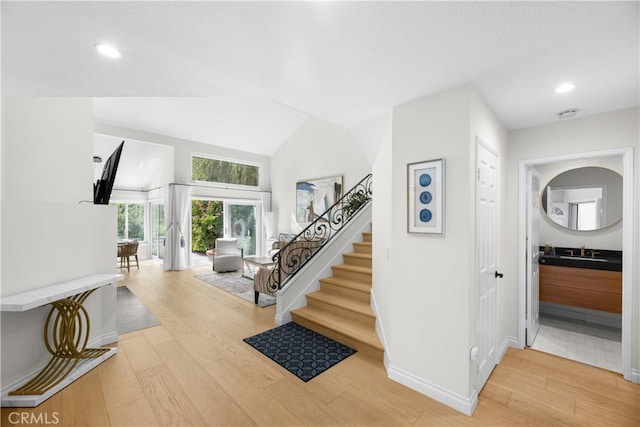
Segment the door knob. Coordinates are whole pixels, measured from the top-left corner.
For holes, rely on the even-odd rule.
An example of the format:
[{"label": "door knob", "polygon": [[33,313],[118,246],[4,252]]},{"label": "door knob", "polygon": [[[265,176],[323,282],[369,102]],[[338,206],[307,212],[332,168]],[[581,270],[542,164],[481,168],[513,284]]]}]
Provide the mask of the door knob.
[{"label": "door knob", "polygon": [[503,278],[503,273],[499,273],[498,271],[495,271],[495,276],[493,277],[498,278]]}]

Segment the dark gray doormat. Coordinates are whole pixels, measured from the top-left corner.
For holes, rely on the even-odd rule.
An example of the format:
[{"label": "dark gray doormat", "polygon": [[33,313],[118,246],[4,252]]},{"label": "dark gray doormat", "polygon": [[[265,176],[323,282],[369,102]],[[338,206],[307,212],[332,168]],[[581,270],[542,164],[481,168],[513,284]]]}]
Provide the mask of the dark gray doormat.
[{"label": "dark gray doormat", "polygon": [[242,340],[247,343],[301,379],[306,382],[355,353],[355,350],[292,322],[286,324]]},{"label": "dark gray doormat", "polygon": [[116,321],[117,331],[120,335],[161,324],[155,317],[129,289],[125,286],[119,286],[117,290]]}]

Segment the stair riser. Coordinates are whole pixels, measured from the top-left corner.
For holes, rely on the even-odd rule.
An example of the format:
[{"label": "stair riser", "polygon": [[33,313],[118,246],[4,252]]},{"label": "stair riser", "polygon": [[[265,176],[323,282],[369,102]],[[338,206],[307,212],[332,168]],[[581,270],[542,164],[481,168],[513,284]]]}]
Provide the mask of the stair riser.
[{"label": "stair riser", "polygon": [[348,298],[354,299],[359,301],[370,302],[370,292],[366,292],[345,287],[326,282],[321,281],[320,282],[321,290],[325,291]]},{"label": "stair riser", "polygon": [[363,237],[363,241],[366,242],[372,242],[372,233],[370,232],[364,232],[366,233],[362,233]]},{"label": "stair riser", "polygon": [[340,269],[332,267],[333,274],[336,278],[340,278],[360,281],[364,283],[371,284],[372,282],[372,277],[371,273],[358,272]]},{"label": "stair riser", "polygon": [[362,324],[371,327],[375,327],[375,318],[370,317],[357,312],[352,311],[348,309],[331,304],[324,301],[318,300],[311,296],[307,295],[307,305],[311,307],[315,307],[326,311],[338,314],[347,318],[351,320]]},{"label": "stair riser", "polygon": [[369,258],[365,258],[350,256],[349,254],[345,254],[343,255],[344,263],[346,264],[360,266],[370,268],[372,268],[372,260]]},{"label": "stair riser", "polygon": [[299,316],[295,313],[292,313],[292,317],[294,322],[300,325],[343,344],[355,349],[360,353],[374,360],[382,362],[383,358],[384,352],[376,348],[370,346],[365,343],[344,335],[340,333]]},{"label": "stair riser", "polygon": [[372,255],[372,246],[359,243],[355,243],[353,244],[354,252],[359,253]]}]

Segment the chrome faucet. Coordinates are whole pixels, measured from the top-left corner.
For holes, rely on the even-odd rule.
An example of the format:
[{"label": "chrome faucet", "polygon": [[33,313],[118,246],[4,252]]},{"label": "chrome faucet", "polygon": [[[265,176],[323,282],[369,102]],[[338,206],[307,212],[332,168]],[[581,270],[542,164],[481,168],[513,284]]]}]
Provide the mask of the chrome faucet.
[{"label": "chrome faucet", "polygon": [[597,255],[601,253],[594,250],[591,250],[587,252],[587,255],[590,255],[593,259],[595,256],[596,255]]}]

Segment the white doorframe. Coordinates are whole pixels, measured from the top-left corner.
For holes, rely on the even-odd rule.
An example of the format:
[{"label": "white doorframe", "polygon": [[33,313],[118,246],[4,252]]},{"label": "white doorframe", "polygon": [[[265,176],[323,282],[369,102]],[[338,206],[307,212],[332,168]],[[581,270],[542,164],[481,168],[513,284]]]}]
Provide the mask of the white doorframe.
[{"label": "white doorframe", "polygon": [[635,212],[633,147],[581,153],[519,161],[518,204],[519,208],[518,225],[518,284],[519,306],[518,325],[518,340],[520,348],[524,348],[525,344],[526,282],[526,205],[526,173],[528,167],[542,164],[607,156],[622,156],[623,162],[623,210],[622,233],[623,268],[622,277],[622,350],[621,370],[624,378],[629,381],[640,382],[640,378],[634,378],[632,370],[633,346],[633,320],[634,316],[633,283],[633,267],[635,258],[634,247],[635,225]]}]

